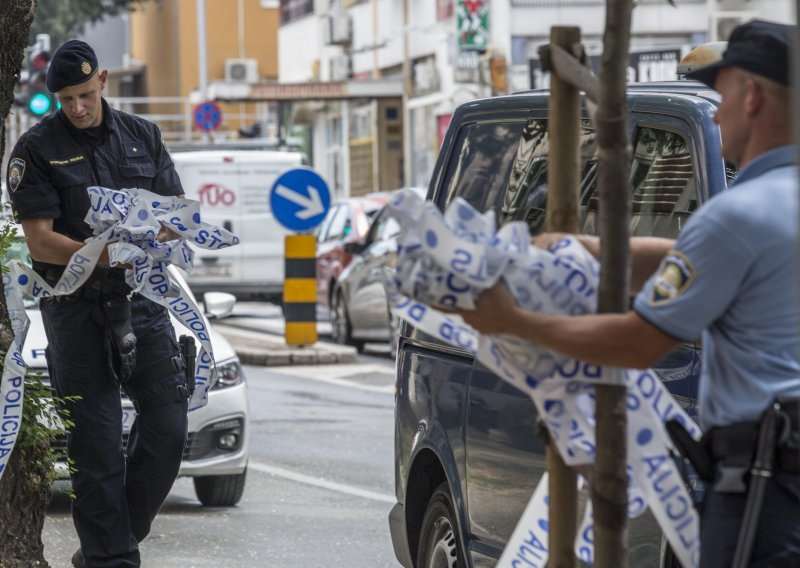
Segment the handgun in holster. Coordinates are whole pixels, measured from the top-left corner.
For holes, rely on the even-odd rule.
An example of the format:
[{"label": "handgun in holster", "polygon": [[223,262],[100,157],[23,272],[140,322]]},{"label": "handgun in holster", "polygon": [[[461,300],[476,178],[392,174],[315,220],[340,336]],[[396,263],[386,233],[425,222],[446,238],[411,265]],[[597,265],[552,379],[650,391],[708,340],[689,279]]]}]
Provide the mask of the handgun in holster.
[{"label": "handgun in holster", "polygon": [[689,461],[699,478],[705,483],[710,483],[713,479],[714,475],[713,464],[709,453],[703,441],[696,441],[686,429],[682,423],[674,418],[666,422],[665,425],[667,432],[682,457]]},{"label": "handgun in holster", "polygon": [[188,393],[188,397],[191,398],[195,390],[195,384],[196,362],[197,352],[195,342],[193,337],[189,335],[181,335],[179,339],[179,345],[181,356],[184,362],[185,368],[185,372],[186,388]]},{"label": "handgun in holster", "polygon": [[131,379],[136,367],[136,337],[131,324],[131,312],[130,301],[126,296],[114,295],[103,295],[97,299],[92,312],[92,320],[104,328],[105,344],[109,370],[116,382],[125,388]]}]

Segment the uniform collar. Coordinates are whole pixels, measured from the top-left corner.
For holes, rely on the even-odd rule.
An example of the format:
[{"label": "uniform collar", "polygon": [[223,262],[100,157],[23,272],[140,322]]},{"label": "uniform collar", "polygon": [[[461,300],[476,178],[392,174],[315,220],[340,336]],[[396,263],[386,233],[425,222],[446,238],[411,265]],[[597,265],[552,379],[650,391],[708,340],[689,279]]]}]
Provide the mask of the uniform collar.
[{"label": "uniform collar", "polygon": [[754,159],[740,171],[732,185],[738,184],[752,179],[761,175],[774,168],[790,166],[797,164],[797,158],[796,153],[797,149],[795,145],[785,145],[763,153]]}]

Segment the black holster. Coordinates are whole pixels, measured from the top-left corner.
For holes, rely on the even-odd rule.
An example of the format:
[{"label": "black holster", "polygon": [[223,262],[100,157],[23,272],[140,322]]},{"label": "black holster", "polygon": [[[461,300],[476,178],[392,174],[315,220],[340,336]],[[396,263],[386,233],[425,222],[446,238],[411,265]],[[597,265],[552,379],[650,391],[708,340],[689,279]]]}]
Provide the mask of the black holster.
[{"label": "black holster", "polygon": [[103,326],[105,339],[105,345],[109,370],[116,382],[125,388],[132,377],[136,366],[136,337],[132,328],[130,300],[126,296],[110,295],[103,295],[98,297],[92,311],[92,319],[97,324]]},{"label": "black holster", "polygon": [[184,365],[186,388],[189,399],[193,395],[195,388],[196,358],[197,354],[195,342],[193,337],[188,335],[181,335],[179,339],[179,346]]}]

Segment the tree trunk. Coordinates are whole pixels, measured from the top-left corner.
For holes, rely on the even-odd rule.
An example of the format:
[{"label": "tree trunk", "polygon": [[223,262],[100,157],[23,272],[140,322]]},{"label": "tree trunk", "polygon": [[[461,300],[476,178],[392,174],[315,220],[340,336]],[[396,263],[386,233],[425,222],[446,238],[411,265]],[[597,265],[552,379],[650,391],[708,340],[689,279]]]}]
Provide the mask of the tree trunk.
[{"label": "tree trunk", "polygon": [[[598,169],[599,216],[601,244],[601,276],[598,313],[625,313],[629,307],[629,261],[630,171],[631,150],[629,145],[626,106],[626,74],[629,51],[632,0],[607,0],[607,7],[598,106],[595,120],[599,152]],[[626,389],[624,385],[617,386],[603,385],[596,388],[596,430],[597,454],[591,491],[594,515],[595,565],[601,568],[614,568],[627,565],[627,479],[626,468],[627,438]]]},{"label": "tree trunk", "polygon": [[[49,566],[44,557],[41,536],[46,508],[49,497],[51,462],[49,458],[49,440],[32,424],[24,424],[35,419],[28,413],[25,418],[8,465],[0,481],[0,566],[7,568]],[[3,0],[0,4],[0,157],[5,154],[5,121],[13,103],[13,92],[23,60],[25,47],[28,41],[28,34],[35,10],[35,0]],[[2,282],[0,278],[0,351],[7,352],[13,337]]]},{"label": "tree trunk", "polygon": [[[551,93],[548,112],[550,140],[557,143],[551,143],[548,173],[547,230],[574,233],[578,233],[578,202],[580,166],[579,140],[580,102],[578,90],[558,77],[557,73],[551,73]],[[577,477],[575,471],[565,464],[553,441],[549,439],[546,452],[547,467],[549,475],[549,566],[554,568],[573,567],[577,564],[573,549],[577,527]],[[572,53],[573,46],[580,43],[580,29],[575,27],[552,27],[551,32],[551,44],[557,45]]]}]

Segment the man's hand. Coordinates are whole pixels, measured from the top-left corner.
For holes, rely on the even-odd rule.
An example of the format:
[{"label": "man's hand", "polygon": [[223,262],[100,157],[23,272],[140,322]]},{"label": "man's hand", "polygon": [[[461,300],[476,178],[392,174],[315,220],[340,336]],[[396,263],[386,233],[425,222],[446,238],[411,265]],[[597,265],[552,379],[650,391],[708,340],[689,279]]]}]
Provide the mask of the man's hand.
[{"label": "man's hand", "polygon": [[474,310],[456,310],[458,314],[472,327],[483,334],[491,334],[508,333],[513,327],[513,323],[519,309],[516,304],[512,295],[502,283],[498,282],[493,286],[483,291],[476,301]]},{"label": "man's hand", "polygon": [[557,232],[544,232],[531,238],[531,244],[539,248],[546,249],[557,243],[569,235],[567,233]]},{"label": "man's hand", "polygon": [[157,236],[157,241],[161,243],[179,239],[180,235],[164,224],[160,222],[161,226],[160,230]]}]

